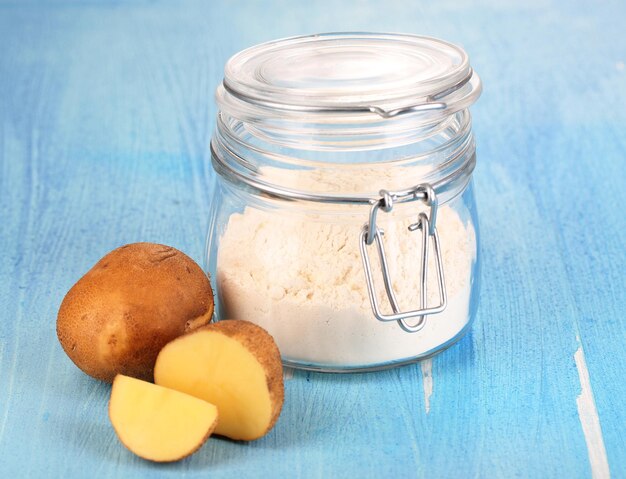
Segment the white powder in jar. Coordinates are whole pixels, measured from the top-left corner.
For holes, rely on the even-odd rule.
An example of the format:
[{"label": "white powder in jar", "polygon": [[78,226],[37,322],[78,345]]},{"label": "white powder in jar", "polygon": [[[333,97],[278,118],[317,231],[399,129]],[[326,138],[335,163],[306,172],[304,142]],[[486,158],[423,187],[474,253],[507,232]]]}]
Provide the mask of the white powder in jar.
[{"label": "white powder in jar", "polygon": [[[456,337],[469,322],[472,267],[476,252],[475,234],[471,223],[464,224],[455,210],[446,205],[439,208],[437,219],[448,299],[447,308],[441,313],[429,316],[425,327],[417,333],[407,333],[395,322],[381,322],[374,317],[369,300],[359,247],[359,233],[367,218],[368,208],[343,216],[321,213],[292,212],[246,207],[243,213],[232,214],[219,243],[216,277],[221,318],[245,319],[262,326],[273,335],[285,360],[303,365],[334,367],[372,367],[394,361],[401,361],[423,355]],[[415,203],[397,206],[392,213],[379,213],[379,224],[385,231],[384,242],[394,288],[402,311],[417,309],[420,303],[420,278],[421,232],[408,232],[408,225],[416,221],[417,216]],[[377,295],[384,312],[391,314],[391,308],[385,294],[376,248],[373,244],[369,249]],[[431,245],[427,293],[429,306],[439,304],[434,251]]]}]

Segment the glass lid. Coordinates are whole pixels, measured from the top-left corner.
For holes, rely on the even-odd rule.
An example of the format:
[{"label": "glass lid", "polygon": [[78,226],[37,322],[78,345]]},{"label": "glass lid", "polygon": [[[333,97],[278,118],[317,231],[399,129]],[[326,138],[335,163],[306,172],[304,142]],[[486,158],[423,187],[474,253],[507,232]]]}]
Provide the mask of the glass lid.
[{"label": "glass lid", "polygon": [[442,204],[460,192],[468,182],[475,163],[474,146],[469,109],[481,93],[480,77],[471,69],[468,56],[462,48],[438,39],[416,35],[377,33],[330,33],[277,40],[252,47],[233,56],[226,64],[223,83],[217,87],[216,98],[219,108],[215,133],[211,143],[213,167],[222,176],[270,196],[326,202],[368,203],[382,188],[397,191],[425,182],[433,186]]},{"label": "glass lid", "polygon": [[446,97],[464,100],[462,104],[472,103],[480,92],[480,82],[470,67],[468,56],[462,48],[435,38],[404,34],[334,33],[290,38],[266,43],[249,48],[233,56],[226,65],[223,89],[243,102],[259,106],[298,111],[357,110],[368,110],[390,117],[406,109],[447,109]]}]

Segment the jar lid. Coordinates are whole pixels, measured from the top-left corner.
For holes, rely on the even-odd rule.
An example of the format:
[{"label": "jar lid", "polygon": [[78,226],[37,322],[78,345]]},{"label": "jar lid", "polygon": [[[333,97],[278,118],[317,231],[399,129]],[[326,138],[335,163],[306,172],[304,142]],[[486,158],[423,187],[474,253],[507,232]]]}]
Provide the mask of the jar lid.
[{"label": "jar lid", "polygon": [[434,189],[441,204],[460,193],[469,181],[475,163],[474,146],[469,108],[481,93],[481,80],[473,71],[463,48],[438,39],[416,35],[377,33],[330,33],[277,40],[252,47],[233,56],[226,64],[224,79],[217,89],[216,97],[219,108],[215,133],[211,143],[213,167],[221,175],[267,196],[317,202],[369,204],[381,189],[403,191],[419,184],[428,184]]},{"label": "jar lid", "polygon": [[233,56],[226,65],[223,87],[231,95],[247,104],[281,110],[310,111],[370,111],[387,118],[408,111],[453,110],[469,107],[480,93],[480,81],[470,67],[468,56],[462,48],[438,39],[422,36],[403,34],[333,33],[290,38],[266,43],[249,48]]}]

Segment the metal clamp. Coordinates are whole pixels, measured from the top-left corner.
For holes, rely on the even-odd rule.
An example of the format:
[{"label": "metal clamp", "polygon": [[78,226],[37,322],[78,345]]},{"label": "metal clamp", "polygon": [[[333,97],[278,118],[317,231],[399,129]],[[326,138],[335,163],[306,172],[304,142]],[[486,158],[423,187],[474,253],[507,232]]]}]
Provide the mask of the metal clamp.
[{"label": "metal clamp", "polygon": [[[436,226],[436,219],[438,202],[434,191],[430,185],[419,185],[412,189],[399,192],[380,191],[381,198],[371,201],[372,206],[370,211],[369,222],[364,225],[360,235],[360,248],[366,279],[371,307],[376,318],[382,322],[396,321],[403,330],[409,332],[418,332],[425,326],[428,315],[442,312],[447,307],[447,295],[445,283],[439,238]],[[405,312],[401,312],[393,289],[383,243],[383,231],[376,226],[377,212],[381,209],[385,212],[391,212],[395,203],[399,203],[420,200],[430,207],[429,215],[423,212],[419,213],[417,221],[408,227],[409,231],[422,230],[422,251],[420,269],[420,279],[421,289],[419,309]],[[383,314],[378,303],[372,275],[372,270],[367,249],[375,240],[381,264],[384,286],[390,303],[394,314],[387,315]],[[434,246],[440,301],[439,305],[435,307],[427,307],[427,286],[428,270],[429,238],[431,238]],[[416,324],[408,324],[407,319],[417,318]]]}]

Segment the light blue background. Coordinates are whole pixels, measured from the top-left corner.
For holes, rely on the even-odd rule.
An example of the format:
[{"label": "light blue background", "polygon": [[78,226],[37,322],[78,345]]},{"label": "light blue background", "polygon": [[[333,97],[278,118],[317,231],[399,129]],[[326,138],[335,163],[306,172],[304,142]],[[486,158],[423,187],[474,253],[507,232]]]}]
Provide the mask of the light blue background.
[{"label": "light blue background", "polygon": [[[592,477],[589,450],[576,406],[581,386],[573,354],[583,351],[612,477],[626,477],[625,295],[626,199],[626,41],[623,35],[626,4],[618,1],[586,2],[525,1],[521,2],[443,0],[435,2],[365,1],[168,2],[162,1],[65,1],[42,3],[0,0],[0,477],[18,477]],[[109,387],[80,373],[60,349],[55,332],[56,312],[66,290],[106,252],[126,242],[153,241],[173,245],[201,261],[210,199],[208,144],[215,114],[213,95],[227,57],[246,46],[283,36],[337,30],[414,32],[440,37],[464,45],[484,83],[484,94],[473,110],[479,160],[475,176],[483,240],[483,284],[480,308],[473,330],[457,345],[433,359],[430,410],[427,414],[420,364],[378,373],[342,376],[298,373],[286,383],[286,405],[277,427],[264,439],[243,445],[216,438],[188,460],[172,465],[155,465],[136,458],[120,445],[106,417]]]}]

